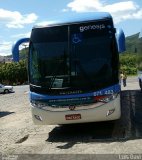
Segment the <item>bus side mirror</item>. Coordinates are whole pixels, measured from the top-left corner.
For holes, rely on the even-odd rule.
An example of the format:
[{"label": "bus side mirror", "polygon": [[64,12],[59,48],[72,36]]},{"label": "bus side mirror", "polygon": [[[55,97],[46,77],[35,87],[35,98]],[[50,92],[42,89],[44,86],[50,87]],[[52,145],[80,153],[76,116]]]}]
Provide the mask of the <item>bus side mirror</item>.
[{"label": "bus side mirror", "polygon": [[15,62],[19,62],[19,45],[23,43],[29,42],[30,38],[22,38],[16,41],[16,42],[12,47],[12,51],[13,61]]},{"label": "bus side mirror", "polygon": [[117,29],[116,32],[116,39],[118,48],[118,52],[121,53],[125,51],[126,50],[125,43],[125,37],[124,33],[122,29]]}]

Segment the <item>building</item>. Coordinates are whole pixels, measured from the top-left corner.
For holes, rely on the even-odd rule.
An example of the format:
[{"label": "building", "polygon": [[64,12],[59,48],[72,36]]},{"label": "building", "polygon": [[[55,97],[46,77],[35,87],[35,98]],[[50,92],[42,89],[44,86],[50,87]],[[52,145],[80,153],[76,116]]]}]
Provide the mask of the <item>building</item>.
[{"label": "building", "polygon": [[12,58],[10,57],[4,56],[0,56],[0,63],[7,63],[12,62]]}]

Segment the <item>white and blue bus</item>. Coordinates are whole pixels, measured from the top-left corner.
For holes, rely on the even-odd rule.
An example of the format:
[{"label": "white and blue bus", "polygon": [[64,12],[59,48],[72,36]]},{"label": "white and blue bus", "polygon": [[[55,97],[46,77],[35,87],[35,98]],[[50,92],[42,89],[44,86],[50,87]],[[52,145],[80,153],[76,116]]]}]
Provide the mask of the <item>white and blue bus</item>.
[{"label": "white and blue bus", "polygon": [[119,119],[121,115],[120,95],[119,72],[119,52],[123,52],[125,48],[125,37],[122,30],[117,31],[114,27],[112,16],[108,13],[100,12],[102,13],[87,13],[77,14],[71,17],[58,18],[58,20],[54,21],[46,26],[37,26],[33,27],[30,38],[29,55],[28,59],[29,61],[29,68],[30,100],[32,111],[33,120],[35,124],[43,125],[50,124],[63,124],[78,123],[102,121],[106,121]]}]

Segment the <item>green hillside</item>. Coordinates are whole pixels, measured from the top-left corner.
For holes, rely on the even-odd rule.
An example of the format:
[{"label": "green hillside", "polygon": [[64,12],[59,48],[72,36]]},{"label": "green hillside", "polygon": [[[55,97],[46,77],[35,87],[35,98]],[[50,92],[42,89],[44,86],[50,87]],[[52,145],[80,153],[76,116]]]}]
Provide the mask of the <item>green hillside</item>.
[{"label": "green hillside", "polygon": [[120,54],[120,70],[124,71],[127,75],[133,75],[137,74],[137,69],[140,70],[142,69],[142,38],[139,39],[139,33],[126,37],[126,52],[123,53],[125,54]]},{"label": "green hillside", "polygon": [[136,53],[141,54],[142,54],[142,38],[139,39],[139,33],[126,37],[126,52],[132,54],[138,54]]},{"label": "green hillside", "polygon": [[28,56],[28,48],[24,49],[23,49],[19,52],[19,56],[20,60],[26,59]]}]

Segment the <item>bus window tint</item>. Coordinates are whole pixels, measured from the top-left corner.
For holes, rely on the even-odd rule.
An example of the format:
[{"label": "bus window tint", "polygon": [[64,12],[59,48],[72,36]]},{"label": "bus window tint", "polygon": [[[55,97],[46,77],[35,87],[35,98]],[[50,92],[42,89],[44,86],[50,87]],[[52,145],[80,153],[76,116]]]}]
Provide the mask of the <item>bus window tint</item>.
[{"label": "bus window tint", "polygon": [[[86,23],[49,27],[45,28],[35,29],[31,37],[32,42],[34,45],[34,49],[31,54],[33,58],[31,64],[38,64],[38,70],[34,67],[41,75],[37,78],[31,75],[34,83],[39,85],[44,88],[52,89],[59,88],[65,88],[80,89],[84,91],[100,89],[104,87],[111,86],[117,82],[113,81],[117,79],[118,73],[114,74],[118,69],[115,68],[115,64],[119,60],[115,58],[117,54],[114,43],[115,39],[113,31],[111,31],[111,27],[107,28],[108,24],[107,25],[108,21],[101,21],[97,22]],[[114,46],[112,50],[112,45]],[[34,71],[35,70],[31,68]]]},{"label": "bus window tint", "polygon": [[[92,83],[92,85],[95,89],[99,89],[113,84],[113,75],[112,77],[113,70],[112,63],[113,65],[112,59],[112,55],[118,53],[113,52],[111,48],[112,44],[114,40],[110,35],[108,30],[104,27],[104,30],[98,30],[100,29],[95,30],[91,29],[81,30],[81,33],[80,30],[80,25],[79,24],[75,25],[70,26],[70,32],[71,36],[70,39],[71,45],[70,43],[71,49],[71,69],[73,74],[75,71],[76,79],[76,83],[75,81],[76,86],[78,86],[82,85],[83,86]],[[90,26],[94,24],[92,24],[87,24],[87,26]],[[86,25],[85,23],[84,26]],[[87,81],[88,78],[88,83]]]},{"label": "bus window tint", "polygon": [[[40,68],[41,78],[39,81],[40,84],[45,87],[53,87],[52,84],[53,83],[55,88],[56,88],[60,87],[53,81],[64,82],[64,84],[59,86],[62,88],[64,86],[62,85],[67,86],[68,80],[69,69],[68,50],[68,30],[67,26],[62,26],[60,27],[54,27],[43,29],[40,30],[40,34],[38,31],[38,35],[35,35],[34,33],[34,44],[40,54],[38,54],[38,60]],[[36,38],[37,36],[37,40]]]}]

